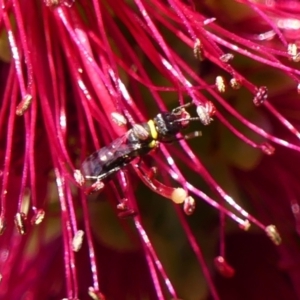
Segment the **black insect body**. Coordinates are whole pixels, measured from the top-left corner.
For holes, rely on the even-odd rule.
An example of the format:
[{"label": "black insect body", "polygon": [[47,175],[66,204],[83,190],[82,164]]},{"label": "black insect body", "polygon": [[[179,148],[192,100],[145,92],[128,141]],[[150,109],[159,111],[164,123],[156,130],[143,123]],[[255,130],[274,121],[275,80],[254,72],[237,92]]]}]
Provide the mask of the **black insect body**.
[{"label": "black insect body", "polygon": [[159,146],[159,143],[171,143],[179,139],[176,136],[188,125],[191,120],[199,120],[199,118],[191,118],[185,107],[190,106],[191,103],[178,107],[169,112],[163,112],[147,122],[135,125],[126,133],[122,136],[116,139],[110,144],[91,154],[81,165],[81,173],[85,180],[94,180],[97,182],[101,182],[126,166],[136,158],[141,157],[149,153],[150,151]]},{"label": "black insect body", "polygon": [[127,133],[120,137],[116,139],[110,144],[106,146],[95,152],[91,155],[82,163],[81,170],[82,175],[87,179],[103,180],[119,170],[131,162],[134,158],[142,155],[145,150],[147,154],[152,149],[146,144],[139,142],[135,137],[132,129],[127,132]]}]

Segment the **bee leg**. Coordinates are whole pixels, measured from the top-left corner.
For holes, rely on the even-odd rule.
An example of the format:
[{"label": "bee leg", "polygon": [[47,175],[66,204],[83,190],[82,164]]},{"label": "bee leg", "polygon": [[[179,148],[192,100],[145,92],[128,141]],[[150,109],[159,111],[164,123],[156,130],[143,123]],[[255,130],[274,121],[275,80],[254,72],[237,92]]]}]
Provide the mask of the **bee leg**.
[{"label": "bee leg", "polygon": [[99,176],[83,176],[80,170],[75,170],[74,175],[75,180],[78,184],[78,185],[82,187],[85,185],[87,179],[88,180],[97,180],[92,185],[87,188],[84,188],[84,193],[88,195],[96,191],[97,191],[101,190],[104,186],[103,182],[97,177]]},{"label": "bee leg", "polygon": [[107,172],[97,176],[93,176],[87,175],[86,174],[85,179],[91,180],[95,180],[95,181],[90,187],[85,190],[85,193],[88,194],[102,190],[104,187],[104,183],[101,181],[106,178],[107,178],[118,171],[123,168],[126,164],[123,164],[123,165],[116,167],[112,169]]},{"label": "bee leg", "polygon": [[103,180],[107,178],[118,171],[123,168],[126,164],[121,164],[123,165],[113,168],[110,170],[102,174],[97,176],[93,176],[87,175],[86,174],[85,179],[98,181],[98,182]]},{"label": "bee leg", "polygon": [[89,187],[84,190],[84,192],[87,196],[88,195],[101,190],[104,188],[104,183],[100,180],[96,180],[96,182],[95,182]]}]

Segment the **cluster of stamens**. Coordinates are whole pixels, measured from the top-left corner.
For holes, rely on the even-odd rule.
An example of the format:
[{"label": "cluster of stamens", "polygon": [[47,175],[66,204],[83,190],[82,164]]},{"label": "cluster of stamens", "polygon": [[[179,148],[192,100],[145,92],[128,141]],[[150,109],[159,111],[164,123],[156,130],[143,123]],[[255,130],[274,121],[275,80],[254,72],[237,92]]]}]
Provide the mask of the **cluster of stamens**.
[{"label": "cluster of stamens", "polygon": [[[3,97],[0,121],[3,138],[3,164],[0,227],[0,236],[5,237],[6,224],[14,223],[19,240],[24,239],[45,219],[44,196],[38,196],[33,192],[39,189],[38,176],[54,172],[56,180],[57,196],[61,211],[65,266],[68,292],[78,299],[78,292],[75,255],[79,251],[84,251],[86,242],[89,253],[93,282],[87,293],[93,300],[105,300],[99,289],[97,270],[89,213],[87,195],[101,193],[110,186],[115,197],[113,204],[118,218],[131,218],[143,244],[157,294],[163,294],[160,284],[165,282],[171,299],[178,299],[141,222],[141,216],[131,180],[136,176],[153,192],[171,201],[174,205],[197,259],[201,262],[199,247],[185,222],[191,214],[196,213],[196,201],[204,201],[217,210],[222,219],[230,218],[245,232],[253,225],[261,229],[275,245],[281,245],[282,239],[275,225],[265,225],[248,212],[223,190],[206,169],[202,161],[191,147],[188,140],[202,135],[201,130],[183,134],[191,122],[196,120],[204,135],[212,121],[225,126],[240,140],[256,150],[259,155],[274,155],[276,144],[300,153],[299,145],[276,135],[246,118],[225,96],[231,92],[235,101],[241,88],[247,91],[245,101],[252,101],[250,108],[257,111],[259,106],[299,140],[300,132],[274,107],[267,86],[256,86],[234,68],[235,57],[246,56],[283,72],[298,84],[297,90],[300,95],[300,71],[291,65],[300,60],[297,42],[287,43],[278,30],[272,30],[271,36],[278,35],[285,47],[275,50],[266,45],[235,35],[221,27],[215,18],[207,19],[192,6],[193,1],[152,1],[136,0],[128,5],[127,1],[79,1],[74,6],[75,0],[44,0],[42,8],[33,1],[29,1],[30,8],[24,13],[25,7],[22,1],[15,0],[7,5],[2,5],[1,18],[2,29],[6,30],[12,54],[12,61]],[[143,110],[144,100],[139,86],[149,91],[160,111],[168,111],[160,92],[175,92],[179,100],[171,114],[176,117],[167,127],[175,124],[182,129],[173,135],[166,135],[165,145],[155,122]],[[200,73],[170,46],[159,30],[160,26],[164,27],[190,49],[189,57],[202,67],[206,60],[216,67],[213,79],[205,74],[205,65]],[[99,169],[104,166],[105,171],[93,174],[83,173],[81,163],[90,150],[101,150],[120,137],[125,137],[124,142],[96,156]],[[179,160],[204,181],[222,201],[216,201],[189,182],[177,164]],[[224,251],[220,251],[214,262],[216,270],[225,277],[233,277],[236,270],[227,262]],[[140,60],[141,54],[169,81],[165,86],[157,86]],[[14,205],[12,214],[7,213],[16,180],[13,176],[20,178],[18,200],[18,205]],[[36,7],[41,10],[43,27],[41,31],[31,19]],[[25,145],[20,159],[23,169],[19,176],[18,163],[14,159],[19,144]],[[79,229],[76,205],[78,199],[84,222],[83,230]],[[123,38],[124,31],[118,28],[118,22],[123,23],[131,38]],[[248,129],[252,134],[244,133],[235,121]],[[24,201],[27,187],[33,194]],[[153,156],[149,160],[154,162],[155,168],[145,159],[146,155]],[[39,138],[45,143],[46,149],[39,148]],[[18,136],[23,133],[25,141],[18,142]],[[153,8],[156,2],[162,11]],[[41,187],[47,190],[48,181]],[[126,139],[132,132],[134,139]],[[283,64],[283,60],[289,60],[289,65]],[[249,4],[257,1],[241,1]],[[198,144],[200,149],[202,141],[200,137]],[[152,125],[147,128],[147,119]],[[40,169],[45,160],[45,169]],[[178,143],[175,148],[170,142]],[[253,133],[260,138],[252,138]],[[112,156],[112,164],[107,163]],[[289,178],[281,181],[289,183]],[[252,167],[258,164],[258,159]]]}]

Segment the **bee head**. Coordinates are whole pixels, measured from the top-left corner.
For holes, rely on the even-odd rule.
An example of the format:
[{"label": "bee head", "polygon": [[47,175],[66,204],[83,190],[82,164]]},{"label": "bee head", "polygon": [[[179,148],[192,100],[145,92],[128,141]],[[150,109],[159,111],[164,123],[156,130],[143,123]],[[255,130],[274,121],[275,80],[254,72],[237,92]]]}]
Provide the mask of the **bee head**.
[{"label": "bee head", "polygon": [[177,108],[170,112],[163,112],[159,114],[153,119],[158,133],[158,139],[163,142],[173,141],[174,140],[174,136],[180,132],[183,129],[188,126],[190,117],[190,114],[183,108]]}]

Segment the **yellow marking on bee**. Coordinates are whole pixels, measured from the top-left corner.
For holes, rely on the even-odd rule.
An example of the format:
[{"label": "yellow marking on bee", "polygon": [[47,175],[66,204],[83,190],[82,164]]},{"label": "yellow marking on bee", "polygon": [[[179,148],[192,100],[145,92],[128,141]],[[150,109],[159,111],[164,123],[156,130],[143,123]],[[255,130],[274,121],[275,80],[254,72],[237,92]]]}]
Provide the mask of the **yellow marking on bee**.
[{"label": "yellow marking on bee", "polygon": [[[150,134],[154,141],[155,140],[158,138],[158,133],[155,127],[154,121],[153,120],[149,120],[147,123],[149,127],[150,131]],[[150,145],[152,142],[148,145],[150,146]]]},{"label": "yellow marking on bee", "polygon": [[157,141],[156,140],[152,140],[149,144],[149,146],[148,144],[149,148],[155,148],[157,145]]}]

